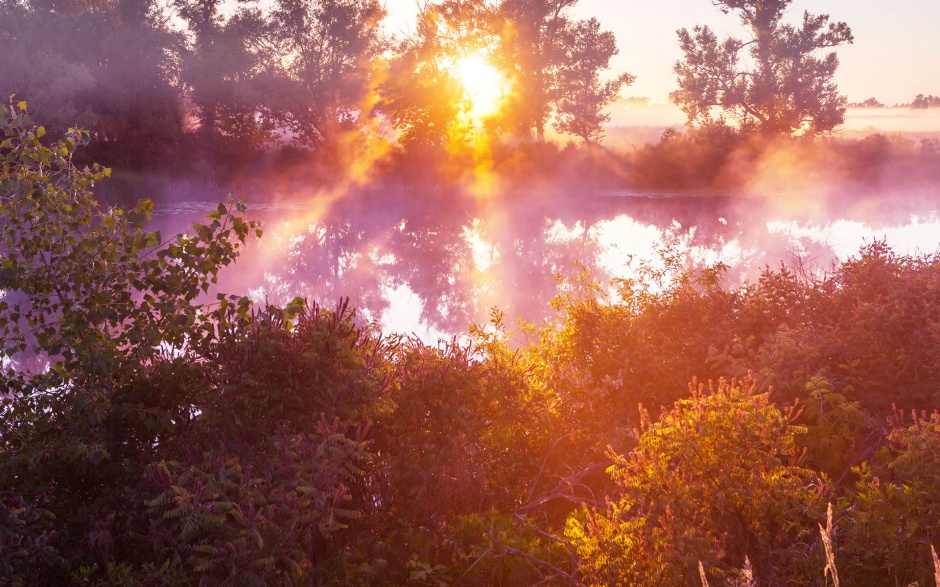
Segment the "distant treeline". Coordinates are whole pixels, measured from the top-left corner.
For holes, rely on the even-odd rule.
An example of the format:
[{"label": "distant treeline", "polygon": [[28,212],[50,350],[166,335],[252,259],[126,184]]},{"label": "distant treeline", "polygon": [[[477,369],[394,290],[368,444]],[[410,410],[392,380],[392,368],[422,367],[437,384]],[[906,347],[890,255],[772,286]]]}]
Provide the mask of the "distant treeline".
[{"label": "distant treeline", "polygon": [[829,576],[856,586],[932,584],[940,570],[934,549],[940,538],[940,257],[899,255],[877,242],[823,276],[795,267],[768,268],[753,284],[730,286],[724,265],[694,266],[668,244],[611,294],[586,278],[563,284],[554,321],[510,332],[497,311],[491,324],[471,329],[466,340],[429,345],[408,337],[384,335],[344,303],[328,309],[298,298],[282,307],[254,305],[244,296],[203,296],[260,228],[223,203],[189,234],[167,240],[146,228],[153,207],[146,201],[127,211],[99,207],[88,189],[108,179],[106,168],[74,166],[75,148],[92,142],[88,133],[73,133],[47,148],[21,103],[5,110],[0,121],[0,248],[0,334],[4,356],[0,378],[0,580],[10,586],[480,585],[827,585]]},{"label": "distant treeline", "polygon": [[[933,107],[940,107],[940,97],[931,95],[918,94],[912,102],[900,104],[896,104],[894,108],[904,108],[925,109]],[[852,107],[875,108],[885,108],[889,107],[875,98],[871,97],[862,102],[849,103],[848,106]]]},{"label": "distant treeline", "polygon": [[[480,171],[497,175],[508,184],[536,181],[594,187],[728,185],[749,174],[731,170],[738,162],[760,160],[758,152],[787,141],[811,143],[814,137],[831,135],[843,122],[847,102],[833,81],[839,63],[833,48],[855,41],[846,23],[807,13],[798,25],[783,21],[791,0],[717,2],[718,8],[739,17],[742,36],[723,39],[707,26],[678,31],[683,58],[674,67],[678,87],[671,100],[688,115],[688,132],[668,131],[661,141],[632,152],[617,153],[598,149],[608,117],[603,110],[634,77],[607,70],[618,50],[614,36],[595,19],[575,19],[576,0],[452,0],[423,4],[413,30],[404,37],[390,36],[383,27],[386,12],[376,0],[278,0],[272,3],[227,5],[220,0],[126,0],[79,2],[75,0],[11,0],[0,4],[0,95],[29,102],[31,114],[56,137],[70,127],[89,130],[89,146],[76,156],[116,167],[126,177],[155,170],[174,176],[187,175],[221,187],[248,178],[288,177],[303,185],[381,177],[390,181],[459,184]],[[910,144],[876,137],[857,145],[834,145],[848,176],[860,178],[883,166],[914,166],[918,175],[930,175],[932,160],[917,164]],[[505,91],[496,110],[475,120],[470,82],[461,78],[460,63],[474,57],[499,73]],[[586,146],[561,149],[544,141],[549,128]],[[936,96],[918,96],[912,107],[936,106]],[[870,157],[879,150],[890,156],[873,167]],[[935,146],[926,142],[918,147],[929,160]]]}]

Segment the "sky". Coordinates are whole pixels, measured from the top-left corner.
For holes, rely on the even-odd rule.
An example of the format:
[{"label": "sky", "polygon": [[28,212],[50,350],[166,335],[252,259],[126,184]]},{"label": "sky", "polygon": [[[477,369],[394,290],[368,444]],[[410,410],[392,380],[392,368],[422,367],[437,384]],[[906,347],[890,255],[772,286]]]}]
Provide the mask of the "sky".
[{"label": "sky", "polygon": [[[786,20],[799,23],[805,10],[815,14],[829,14],[833,21],[845,21],[853,30],[855,43],[837,49],[841,64],[835,81],[850,101],[859,102],[873,96],[887,105],[911,102],[918,93],[940,95],[940,0],[793,0]],[[708,0],[581,0],[573,11],[577,18],[597,17],[604,29],[615,32],[620,52],[610,63],[614,72],[626,71],[637,76],[636,82],[622,92],[624,96],[649,98],[652,103],[668,103],[668,94],[676,88],[672,67],[681,56],[675,33],[677,29],[707,24],[720,35],[743,36],[739,21],[733,14],[724,15]],[[416,0],[386,0],[389,30],[396,32],[409,29],[417,6]]]}]

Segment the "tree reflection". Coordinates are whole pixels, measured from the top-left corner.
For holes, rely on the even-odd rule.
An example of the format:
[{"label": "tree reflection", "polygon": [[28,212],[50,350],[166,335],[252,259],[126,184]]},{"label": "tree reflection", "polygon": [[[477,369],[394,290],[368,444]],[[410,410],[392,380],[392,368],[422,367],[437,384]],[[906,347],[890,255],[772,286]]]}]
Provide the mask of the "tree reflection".
[{"label": "tree reflection", "polygon": [[[298,295],[326,305],[346,296],[365,320],[380,322],[387,331],[400,331],[404,326],[393,321],[406,314],[410,324],[420,324],[441,334],[463,334],[471,324],[486,324],[494,307],[508,319],[540,323],[551,315],[551,300],[561,293],[577,293],[574,288],[595,284],[613,289],[611,278],[631,276],[642,263],[654,263],[663,254],[682,254],[685,265],[725,263],[724,283],[731,288],[754,282],[764,269],[784,266],[804,279],[813,279],[830,270],[837,257],[848,254],[830,224],[813,224],[778,213],[779,202],[710,194],[661,194],[657,197],[627,196],[525,194],[486,201],[450,193],[411,194],[401,198],[367,191],[339,198],[328,207],[313,199],[304,207],[320,211],[285,230],[270,227],[260,246],[264,248],[263,285],[253,292],[273,303],[283,303]],[[903,224],[897,217],[879,217],[867,230]],[[413,301],[402,302],[397,292],[414,292]],[[251,277],[247,271],[241,275],[243,289],[251,286]],[[872,222],[861,211],[857,217]]]}]

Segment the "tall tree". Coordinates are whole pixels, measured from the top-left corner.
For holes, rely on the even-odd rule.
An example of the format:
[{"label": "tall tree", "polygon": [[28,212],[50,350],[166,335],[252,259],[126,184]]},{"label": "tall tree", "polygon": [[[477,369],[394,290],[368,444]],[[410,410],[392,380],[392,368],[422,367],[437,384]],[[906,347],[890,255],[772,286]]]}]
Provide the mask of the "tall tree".
[{"label": "tall tree", "polygon": [[179,54],[181,35],[171,30],[165,10],[154,0],[120,0],[111,4],[110,13],[99,29],[97,52],[100,57],[90,57],[89,61],[97,82],[96,87],[83,95],[87,104],[98,116],[89,156],[124,165],[141,166],[151,164],[172,149],[179,139],[182,129],[182,112],[178,98],[176,58]]},{"label": "tall tree", "polygon": [[227,18],[220,13],[221,0],[174,0],[174,6],[180,16],[189,26],[189,47],[182,60],[181,80],[198,122],[204,144],[211,148],[222,139],[238,140],[239,148],[263,143],[271,138],[277,122],[272,91],[279,76],[277,55],[274,49],[270,24],[259,11],[246,8]]},{"label": "tall tree", "polygon": [[558,75],[559,96],[554,126],[557,130],[579,136],[587,143],[597,141],[603,134],[602,125],[611,119],[609,115],[603,112],[603,108],[615,99],[624,85],[629,85],[636,79],[631,74],[623,73],[608,81],[600,81],[600,71],[608,68],[610,58],[618,53],[613,33],[600,30],[600,24],[596,18],[580,21],[569,27],[566,37],[566,58],[559,68]]},{"label": "tall tree", "polygon": [[509,112],[514,118],[516,129],[528,135],[534,128],[537,140],[543,141],[545,125],[551,113],[551,106],[557,94],[556,70],[565,58],[564,38],[565,32],[570,25],[569,9],[576,4],[578,0],[504,0],[500,6],[501,19],[507,24],[502,36],[503,41],[501,49],[505,66],[513,71],[517,87],[516,98]]},{"label": "tall tree", "polygon": [[272,12],[272,22],[278,33],[278,41],[288,71],[297,91],[290,104],[289,126],[305,143],[314,144],[324,141],[339,128],[350,125],[361,114],[371,79],[373,63],[387,45],[379,27],[386,12],[377,0],[277,0]]},{"label": "tall tree", "polygon": [[546,124],[553,121],[557,129],[584,137],[586,141],[596,140],[601,134],[600,126],[608,119],[601,111],[633,77],[624,73],[604,83],[600,75],[617,51],[614,34],[601,30],[597,19],[573,21],[568,13],[578,0],[503,0],[499,5],[483,0],[446,0],[440,3],[425,5],[419,14],[415,34],[404,42],[392,67],[391,83],[386,85],[384,105],[392,114],[397,126],[403,130],[402,141],[440,145],[455,144],[455,136],[460,134],[460,115],[467,104],[463,76],[458,74],[460,60],[467,57],[478,59],[497,70],[506,83],[498,111],[487,117],[485,128],[491,133],[510,132],[544,141]]},{"label": "tall tree", "polygon": [[853,42],[852,32],[845,22],[829,22],[829,16],[804,13],[801,27],[783,23],[782,19],[792,0],[715,0],[714,4],[725,13],[736,12],[748,33],[747,39],[729,37],[721,42],[711,28],[704,26],[678,30],[678,37],[685,57],[675,65],[679,88],[672,96],[674,102],[686,113],[690,124],[703,124],[718,118],[729,117],[743,129],[768,134],[813,134],[829,132],[844,121],[846,100],[837,90],[833,77],[839,62],[834,50],[819,56],[820,51]]},{"label": "tall tree", "polygon": [[439,4],[426,4],[418,14],[414,33],[402,41],[397,50],[397,56],[390,62],[390,72],[384,84],[382,106],[401,133],[399,140],[406,148],[436,151],[463,143],[468,129],[461,121],[461,114],[465,112],[467,106],[461,82],[456,71],[456,64],[461,58],[471,54],[482,53],[492,57],[492,47],[498,44],[494,23],[495,10],[493,6],[484,0],[448,0]]}]

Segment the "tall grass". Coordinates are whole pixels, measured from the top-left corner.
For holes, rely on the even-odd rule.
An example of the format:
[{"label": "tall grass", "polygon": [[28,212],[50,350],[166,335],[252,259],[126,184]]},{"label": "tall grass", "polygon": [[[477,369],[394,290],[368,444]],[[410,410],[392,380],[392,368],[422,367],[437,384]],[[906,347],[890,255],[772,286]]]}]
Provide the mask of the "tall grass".
[{"label": "tall grass", "polygon": [[[828,579],[831,576],[834,587],[841,587],[834,555],[833,536],[832,503],[828,507],[826,525],[819,524],[820,532],[825,552],[827,564],[824,570],[824,578]],[[730,584],[730,587],[758,587],[753,577],[753,571],[749,559],[746,557],[744,566],[736,581]],[[934,546],[931,544],[931,552],[934,568],[935,587],[940,587],[940,559]],[[700,560],[698,566],[702,587],[710,587],[707,578],[705,568]]]},{"label": "tall grass", "polygon": [[837,567],[835,562],[833,545],[832,540],[832,504],[828,503],[827,522],[826,528],[819,524],[820,531],[826,556],[827,563],[824,572],[824,578],[831,575],[834,587],[840,587],[840,584]]},{"label": "tall grass", "polygon": [[934,565],[935,575],[934,575],[936,587],[940,587],[940,559],[938,559],[938,556],[934,546],[931,544],[931,552]]}]

